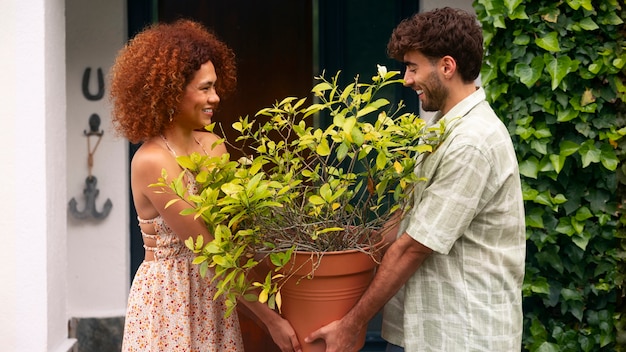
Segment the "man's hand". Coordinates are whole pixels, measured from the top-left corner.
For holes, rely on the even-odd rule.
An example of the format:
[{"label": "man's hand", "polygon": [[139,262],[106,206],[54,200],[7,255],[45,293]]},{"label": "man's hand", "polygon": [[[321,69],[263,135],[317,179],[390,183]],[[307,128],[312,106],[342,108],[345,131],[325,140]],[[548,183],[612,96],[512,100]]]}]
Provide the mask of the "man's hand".
[{"label": "man's hand", "polygon": [[359,333],[363,327],[357,326],[349,326],[348,322],[343,319],[332,322],[313,332],[305,339],[305,343],[311,343],[319,339],[323,339],[326,344],[326,352],[357,352],[362,346],[362,341],[359,341],[360,333]]}]

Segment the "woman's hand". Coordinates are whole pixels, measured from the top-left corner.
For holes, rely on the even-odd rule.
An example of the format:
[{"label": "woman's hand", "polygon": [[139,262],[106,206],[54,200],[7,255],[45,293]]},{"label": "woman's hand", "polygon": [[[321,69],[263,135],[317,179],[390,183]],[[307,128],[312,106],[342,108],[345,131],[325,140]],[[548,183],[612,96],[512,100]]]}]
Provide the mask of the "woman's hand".
[{"label": "woman's hand", "polygon": [[301,347],[294,329],[289,322],[285,319],[277,315],[267,327],[268,331],[272,338],[275,344],[280,348],[282,352],[301,352]]},{"label": "woman's hand", "polygon": [[241,299],[239,302],[240,311],[252,319],[269,334],[276,345],[280,348],[281,352],[301,352],[302,349],[294,329],[288,321],[280,316],[278,313],[270,309],[267,305],[259,303],[258,301],[252,302]]}]

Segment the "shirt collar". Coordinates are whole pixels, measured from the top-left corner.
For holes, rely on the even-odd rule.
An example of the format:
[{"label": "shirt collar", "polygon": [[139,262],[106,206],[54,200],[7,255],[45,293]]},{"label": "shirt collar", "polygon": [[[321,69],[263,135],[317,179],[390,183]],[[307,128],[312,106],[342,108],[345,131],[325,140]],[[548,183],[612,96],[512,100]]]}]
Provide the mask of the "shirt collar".
[{"label": "shirt collar", "polygon": [[436,112],[436,113],[431,120],[431,124],[438,123],[441,119],[447,125],[451,123],[451,120],[458,119],[462,118],[464,116],[478,104],[486,99],[486,95],[484,89],[481,87],[477,87],[476,91],[465,98],[453,107],[448,113],[443,116],[440,111]]}]

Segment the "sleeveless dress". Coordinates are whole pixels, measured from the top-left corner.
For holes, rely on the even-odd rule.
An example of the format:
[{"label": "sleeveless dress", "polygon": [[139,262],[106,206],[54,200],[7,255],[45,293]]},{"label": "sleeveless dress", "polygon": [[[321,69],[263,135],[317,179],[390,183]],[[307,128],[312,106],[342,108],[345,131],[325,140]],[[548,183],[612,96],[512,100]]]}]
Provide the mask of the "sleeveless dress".
[{"label": "sleeveless dress", "polygon": [[[123,338],[122,351],[161,352],[173,351],[190,352],[213,352],[244,351],[243,343],[237,314],[233,314],[228,318],[224,318],[226,307],[222,298],[212,300],[217,290],[210,282],[213,273],[210,268],[205,278],[200,277],[199,266],[191,263],[195,255],[185,246],[183,241],[171,230],[160,215],[153,219],[145,220],[138,218],[140,223],[153,224],[156,231],[154,235],[142,233],[144,237],[156,239],[156,247],[144,246],[146,250],[154,252],[155,259],[151,261],[143,261],[134,277],[129,296]],[[193,175],[189,171],[187,179],[189,191],[197,191]],[[168,144],[171,153],[175,154]]]}]

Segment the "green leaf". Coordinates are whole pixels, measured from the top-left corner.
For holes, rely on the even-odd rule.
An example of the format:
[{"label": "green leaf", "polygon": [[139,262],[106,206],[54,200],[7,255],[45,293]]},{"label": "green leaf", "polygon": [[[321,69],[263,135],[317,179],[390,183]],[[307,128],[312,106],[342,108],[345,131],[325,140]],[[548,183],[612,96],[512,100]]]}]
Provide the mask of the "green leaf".
[{"label": "green leaf", "polygon": [[333,87],[327,82],[321,82],[314,86],[311,92],[316,93],[320,93],[329,90],[333,89]]},{"label": "green leaf", "polygon": [[583,222],[588,219],[592,217],[593,217],[593,215],[587,206],[583,206],[579,208],[578,209],[576,213],[575,218],[578,221]]},{"label": "green leaf", "polygon": [[359,110],[356,116],[357,117],[361,117],[370,113],[376,111],[382,107],[387,105],[390,103],[387,99],[381,98],[375,101],[368,104],[363,108]]},{"label": "green leaf", "polygon": [[537,158],[533,156],[524,161],[520,162],[519,166],[520,174],[530,178],[536,179],[539,169],[539,162]]},{"label": "green leaf", "polygon": [[379,153],[376,158],[376,166],[378,170],[384,170],[387,162],[387,158],[385,154],[383,153]]},{"label": "green leaf", "polygon": [[606,14],[601,23],[603,24],[612,25],[619,25],[623,23],[624,23],[622,19],[617,13],[613,12]]},{"label": "green leaf", "polygon": [[544,228],[543,217],[542,218],[544,211],[538,208],[533,208],[530,213],[527,213],[526,218],[526,225],[531,227],[538,228]]},{"label": "green leaf", "polygon": [[547,294],[550,292],[549,285],[546,279],[542,277],[538,277],[535,281],[532,282],[531,287],[532,292],[538,293]]},{"label": "green leaf", "polygon": [[541,345],[533,352],[560,352],[561,350],[558,345],[546,341],[546,342],[541,343]]},{"label": "green leaf", "polygon": [[316,148],[316,153],[321,156],[326,156],[330,155],[330,147],[328,141],[325,139],[324,138]]},{"label": "green leaf", "polygon": [[588,140],[582,144],[578,151],[582,158],[582,167],[584,168],[588,167],[592,163],[596,163],[600,162],[601,150],[594,146],[593,140]]},{"label": "green leaf", "polygon": [[559,222],[555,230],[560,233],[570,236],[574,235],[576,232],[574,228],[571,224],[571,221],[569,217],[563,217],[559,219]]},{"label": "green leaf", "polygon": [[559,46],[558,33],[556,32],[551,32],[546,35],[542,37],[537,38],[535,41],[536,44],[543,49],[552,52],[557,52],[561,51],[560,44]]},{"label": "green leaf", "polygon": [[338,146],[337,151],[337,160],[342,161],[344,160],[348,153],[349,149],[347,144],[346,143],[342,143]]},{"label": "green leaf", "polygon": [[323,198],[318,195],[311,195],[309,198],[309,202],[310,202],[315,205],[322,205],[326,203]]},{"label": "green leaf", "polygon": [[577,235],[572,236],[572,240],[580,249],[585,250],[591,238],[591,234],[587,231],[583,231]]},{"label": "green leaf", "polygon": [[544,63],[542,57],[536,57],[531,61],[530,65],[523,63],[518,63],[515,65],[514,72],[515,76],[517,76],[523,84],[524,84],[529,88],[533,86],[541,76],[544,67]]},{"label": "green leaf", "polygon": [[559,150],[560,150],[559,154],[563,156],[567,156],[571,155],[575,153],[579,150],[580,146],[576,143],[568,140],[563,140],[559,145]]},{"label": "green leaf", "polygon": [[559,107],[557,114],[557,121],[560,122],[566,122],[574,119],[579,116],[579,111],[575,109],[568,105],[567,107]]},{"label": "green leaf", "polygon": [[566,158],[566,156],[554,154],[552,154],[548,156],[550,160],[554,169],[557,174],[561,171],[564,165]]},{"label": "green leaf", "polygon": [[196,264],[195,265],[205,262],[208,258],[205,256],[198,256],[193,259],[192,264]]},{"label": "green leaf", "polygon": [[242,186],[237,184],[231,183],[224,183],[220,188],[222,191],[228,195],[233,195],[244,191],[246,189]]},{"label": "green leaf", "polygon": [[507,9],[509,13],[514,13],[516,9],[522,2],[522,0],[505,0],[504,2]]},{"label": "green leaf", "polygon": [[607,170],[614,171],[616,170],[619,163],[619,159],[616,155],[615,151],[610,144],[604,144],[601,148],[600,161]]},{"label": "green leaf", "polygon": [[546,65],[546,69],[551,77],[551,83],[552,90],[555,90],[559,85],[565,76],[571,72],[575,69],[577,69],[578,61],[572,60],[567,56],[560,56],[556,58],[548,54],[544,54],[544,61]]},{"label": "green leaf", "polygon": [[585,17],[578,23],[581,28],[585,30],[590,31],[598,29],[599,27],[593,20],[593,19],[589,17]]}]

